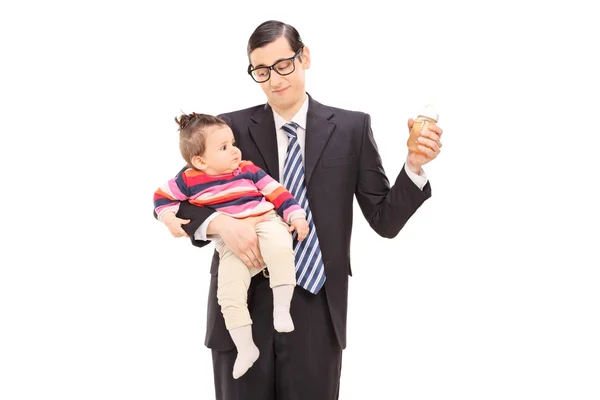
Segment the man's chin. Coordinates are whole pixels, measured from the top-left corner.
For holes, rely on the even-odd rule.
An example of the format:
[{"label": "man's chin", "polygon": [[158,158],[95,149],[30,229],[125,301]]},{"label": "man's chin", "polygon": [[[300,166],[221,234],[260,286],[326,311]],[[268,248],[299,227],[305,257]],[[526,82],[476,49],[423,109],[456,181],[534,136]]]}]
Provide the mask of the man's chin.
[{"label": "man's chin", "polygon": [[282,109],[286,109],[290,107],[294,104],[294,101],[292,97],[288,95],[284,96],[280,96],[282,97],[275,96],[271,97],[270,100],[271,105],[273,105],[277,108]]}]

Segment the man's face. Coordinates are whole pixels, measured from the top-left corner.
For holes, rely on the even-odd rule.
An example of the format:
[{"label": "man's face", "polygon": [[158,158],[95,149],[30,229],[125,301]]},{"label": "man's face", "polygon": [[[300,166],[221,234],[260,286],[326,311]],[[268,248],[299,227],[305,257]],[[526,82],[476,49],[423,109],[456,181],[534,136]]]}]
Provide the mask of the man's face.
[{"label": "man's face", "polygon": [[[305,69],[308,69],[310,65],[310,55],[306,46],[300,55],[302,60],[301,62],[298,57],[293,60],[295,71],[288,75],[282,76],[275,71],[271,70],[269,80],[260,84],[268,99],[269,104],[275,109],[286,110],[294,107],[305,99]],[[295,54],[288,42],[284,37],[280,37],[275,41],[263,47],[253,50],[250,54],[250,61],[253,68],[264,66],[269,67],[282,60],[291,58]]]}]

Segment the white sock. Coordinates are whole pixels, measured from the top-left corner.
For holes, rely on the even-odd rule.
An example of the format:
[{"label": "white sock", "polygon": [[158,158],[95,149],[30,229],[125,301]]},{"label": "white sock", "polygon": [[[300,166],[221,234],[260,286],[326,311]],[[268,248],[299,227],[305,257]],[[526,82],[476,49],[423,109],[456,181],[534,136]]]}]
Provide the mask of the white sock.
[{"label": "white sock", "polygon": [[277,332],[290,332],[294,330],[294,325],[290,313],[290,307],[295,285],[281,285],[273,288],[273,306],[274,304],[273,313],[274,327]]},{"label": "white sock", "polygon": [[259,350],[254,343],[252,335],[252,325],[246,325],[244,326],[232,329],[229,332],[234,343],[237,349],[238,353],[233,369],[233,375],[234,379],[237,379],[243,375],[252,366],[259,356]]}]

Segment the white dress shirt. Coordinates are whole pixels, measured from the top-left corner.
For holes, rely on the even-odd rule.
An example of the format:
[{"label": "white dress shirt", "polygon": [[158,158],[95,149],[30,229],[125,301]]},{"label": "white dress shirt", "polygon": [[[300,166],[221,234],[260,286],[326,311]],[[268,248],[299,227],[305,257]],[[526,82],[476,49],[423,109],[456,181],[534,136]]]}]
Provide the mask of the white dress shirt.
[{"label": "white dress shirt", "polygon": [[[273,110],[276,132],[276,136],[278,148],[279,172],[279,176],[283,178],[284,165],[288,144],[288,138],[286,133],[282,128],[288,121],[285,120]],[[305,152],[306,124],[309,100],[307,95],[306,99],[302,106],[291,120],[298,125],[297,132],[297,137],[302,153],[303,160],[305,160]],[[217,211],[205,220],[205,222],[195,231],[194,238],[197,240],[211,240],[216,235],[207,235],[206,231],[210,222],[219,215]],[[412,171],[405,165],[405,171],[409,177],[421,191],[427,182],[427,178],[422,170],[419,176]]]}]

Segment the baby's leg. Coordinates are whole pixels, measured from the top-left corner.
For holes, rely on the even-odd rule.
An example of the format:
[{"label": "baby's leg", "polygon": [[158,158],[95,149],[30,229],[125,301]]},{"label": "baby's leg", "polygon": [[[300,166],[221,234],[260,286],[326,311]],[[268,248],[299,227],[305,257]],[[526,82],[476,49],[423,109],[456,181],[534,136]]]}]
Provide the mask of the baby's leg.
[{"label": "baby's leg", "polygon": [[279,332],[290,332],[294,330],[294,326],[290,313],[290,307],[294,289],[296,282],[294,258],[291,235],[288,231],[288,225],[284,223],[277,214],[271,213],[268,221],[257,224],[256,229],[258,236],[260,250],[269,272],[270,280],[270,285],[273,290],[273,298],[274,308],[273,312],[274,320],[274,328]]},{"label": "baby's leg", "polygon": [[237,349],[238,353],[233,370],[233,377],[236,379],[243,375],[254,363],[259,358],[259,351],[253,340],[252,333],[252,323],[247,305],[247,293],[250,283],[250,273],[246,265],[219,240],[215,240],[216,248],[220,255],[217,293],[218,303],[221,307],[226,326]]}]

